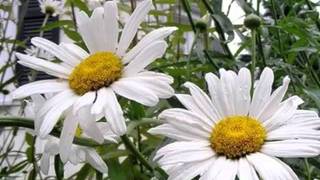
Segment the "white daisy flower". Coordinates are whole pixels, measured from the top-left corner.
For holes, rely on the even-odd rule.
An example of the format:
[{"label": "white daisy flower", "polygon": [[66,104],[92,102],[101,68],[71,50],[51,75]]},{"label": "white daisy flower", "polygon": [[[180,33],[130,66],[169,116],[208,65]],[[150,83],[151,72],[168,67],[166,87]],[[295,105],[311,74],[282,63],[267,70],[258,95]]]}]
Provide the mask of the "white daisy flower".
[{"label": "white daisy flower", "polygon": [[164,120],[164,124],[151,129],[149,133],[164,135],[177,141],[160,148],[155,157],[158,162],[169,174],[169,179],[180,180],[192,179],[200,174],[200,180],[216,180],[227,179],[254,180],[260,179],[271,180],[277,179],[286,180],[299,179],[292,169],[278,158],[313,157],[319,155],[320,141],[320,119],[315,112],[307,110],[298,110],[297,107],[303,102],[297,95],[282,101],[287,90],[290,78],[285,77],[282,85],[271,93],[274,76],[271,68],[265,68],[255,86],[252,100],[250,96],[251,84],[251,77],[248,69],[242,68],[238,74],[232,71],[220,70],[220,79],[215,75],[209,72],[205,77],[211,98],[197,86],[189,81],[183,85],[190,89],[190,94],[177,94],[176,96],[187,109],[175,108],[166,110],[159,115],[160,119]]},{"label": "white daisy flower", "polygon": [[[117,6],[115,2],[111,1],[105,2],[104,7],[96,8],[90,18],[83,12],[81,12],[78,21],[78,29],[89,51],[89,52],[74,44],[66,43],[56,44],[43,38],[37,37],[31,39],[32,44],[56,56],[62,63],[54,63],[38,58],[18,53],[16,55],[19,59],[18,63],[39,71],[43,71],[58,78],[33,82],[20,87],[12,93],[14,98],[23,98],[35,94],[56,93],[56,95],[49,99],[39,111],[39,116],[44,118],[39,129],[39,134],[42,138],[49,134],[59,119],[63,115],[71,109],[73,113],[69,113],[64,121],[61,139],[68,139],[69,145],[73,138],[75,130],[80,120],[74,117],[83,107],[89,113],[80,113],[89,116],[97,116],[92,119],[99,119],[103,116],[106,118],[114,133],[120,136],[126,134],[126,125],[122,110],[117,98],[116,94],[147,106],[153,106],[157,104],[160,98],[170,98],[174,93],[174,89],[169,85],[173,82],[173,78],[165,74],[149,71],[144,68],[156,59],[163,56],[167,47],[167,43],[163,40],[177,29],[174,27],[166,27],[155,30],[149,33],[135,46],[130,51],[128,48],[137,31],[140,24],[145,18],[151,8],[152,4],[151,0],[145,0],[138,5],[123,29],[121,35],[119,42],[118,41],[119,30],[117,18],[118,12]],[[91,120],[82,118],[84,126],[92,125]],[[64,143],[59,147],[66,150],[68,143]]]},{"label": "white daisy flower", "polygon": [[62,1],[58,0],[38,0],[41,11],[44,14],[48,14],[54,17],[59,15],[64,13],[64,5]]},{"label": "white daisy flower", "polygon": [[[99,155],[93,148],[86,147],[72,144],[69,148],[70,153],[67,157],[61,158],[65,164],[69,162],[74,165],[87,162],[93,167],[103,173],[107,173],[108,169],[102,158]],[[40,165],[41,170],[44,174],[48,174],[50,166],[52,160],[54,156],[59,154],[63,155],[67,153],[61,152],[61,148],[59,148],[60,141],[64,141],[64,139],[59,140],[58,138],[49,135],[44,138],[36,137],[36,153],[41,154]],[[41,120],[38,116],[39,109],[43,106],[47,99],[40,95],[33,95],[30,100],[26,101],[27,105],[25,109],[25,116],[34,120],[35,130],[41,125]],[[110,141],[115,141],[115,135],[106,128],[107,124],[102,122],[98,124],[100,131],[104,132],[104,138]],[[36,135],[39,133],[36,131],[32,131],[31,134]],[[82,130],[78,129],[78,134],[80,134]]]},{"label": "white daisy flower", "polygon": [[[100,156],[96,151],[95,149],[87,147],[75,145],[72,145],[71,150],[71,152],[67,159],[66,163],[70,163],[73,165],[77,165],[83,163],[89,163],[92,167],[96,169],[102,173],[108,173],[108,167]],[[37,154],[41,154],[40,163],[40,169],[42,173],[47,174],[48,174],[50,168],[50,164],[52,164],[54,156],[59,154],[59,139],[55,137],[51,136],[49,136],[45,139],[37,138],[36,141],[36,147]]]}]

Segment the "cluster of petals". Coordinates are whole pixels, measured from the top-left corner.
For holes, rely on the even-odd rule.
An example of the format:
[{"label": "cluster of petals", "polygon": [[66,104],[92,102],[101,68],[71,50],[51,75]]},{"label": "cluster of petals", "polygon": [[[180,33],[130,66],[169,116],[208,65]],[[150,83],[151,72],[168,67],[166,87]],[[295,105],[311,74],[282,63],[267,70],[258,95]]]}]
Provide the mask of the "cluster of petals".
[{"label": "cluster of petals", "polygon": [[[250,94],[251,88],[251,76],[248,69],[242,67],[238,74],[232,71],[220,70],[220,78],[212,73],[205,74],[205,77],[210,96],[193,83],[188,82],[183,85],[190,90],[190,94],[176,94],[176,96],[186,109],[180,108],[167,109],[158,116],[163,122],[163,124],[149,130],[150,133],[163,135],[175,140],[174,142],[164,146],[156,154],[155,159],[169,173],[169,179],[176,180],[191,179],[199,175],[201,180],[216,180],[227,179],[256,180],[260,177],[265,180],[282,179],[290,180],[299,179],[292,169],[278,158],[314,157],[319,155],[320,145],[320,120],[316,112],[308,110],[301,110],[297,107],[304,102],[297,96],[293,96],[283,100],[289,84],[290,79],[286,76],[283,80],[283,84],[272,92],[272,86],[274,78],[273,71],[269,68],[264,69],[258,81],[256,81],[252,98]],[[256,152],[247,154],[241,157],[232,159],[220,154],[216,153],[210,142],[212,130],[220,121],[226,117],[239,116],[253,117],[259,121],[266,131],[266,138],[260,150]]]}]

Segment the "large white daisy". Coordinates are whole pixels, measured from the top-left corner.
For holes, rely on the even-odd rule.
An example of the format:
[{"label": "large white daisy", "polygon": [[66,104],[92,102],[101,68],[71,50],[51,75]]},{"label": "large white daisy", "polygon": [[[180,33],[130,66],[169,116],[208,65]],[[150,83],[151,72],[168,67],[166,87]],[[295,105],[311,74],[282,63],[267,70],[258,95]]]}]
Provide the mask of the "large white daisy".
[{"label": "large white daisy", "polygon": [[[173,81],[172,77],[164,74],[145,70],[145,68],[156,59],[163,56],[167,47],[167,43],[163,40],[177,29],[174,27],[166,27],[155,30],[149,33],[129,51],[128,49],[137,31],[140,24],[145,18],[152,6],[151,0],[145,0],[139,4],[123,28],[118,43],[119,29],[117,17],[118,13],[117,4],[112,1],[105,2],[104,7],[95,8],[90,18],[86,13],[80,12],[78,19],[78,29],[89,51],[83,49],[75,44],[65,43],[56,44],[43,38],[38,37],[32,38],[31,42],[35,46],[52,54],[62,61],[61,63],[54,63],[38,58],[18,53],[16,55],[19,59],[18,63],[39,71],[43,71],[53,76],[57,77],[57,79],[44,80],[30,83],[18,88],[12,95],[16,98],[23,98],[34,94],[51,93],[57,94],[47,101],[40,111],[38,116],[44,116],[39,132],[40,137],[46,136],[52,129],[63,113],[70,108],[76,114],[78,110],[85,106],[90,108],[90,113],[98,117],[105,116],[113,131],[119,136],[125,134],[126,130],[125,120],[123,116],[123,112],[117,98],[116,94],[147,106],[153,106],[157,104],[160,98],[168,98],[172,96],[175,91],[169,86]],[[74,130],[78,123],[73,120],[65,120],[64,124],[68,124],[68,129]],[[62,133],[71,136],[75,133],[70,132]]]},{"label": "large white daisy", "polygon": [[272,92],[272,86],[274,78],[273,71],[269,68],[265,68],[255,86],[252,100],[250,95],[251,85],[251,77],[248,69],[242,68],[237,75],[234,71],[220,70],[220,79],[215,75],[209,72],[205,77],[211,98],[197,86],[190,82],[185,83],[185,87],[189,88],[191,95],[185,94],[177,94],[176,96],[187,109],[175,108],[166,110],[159,115],[160,119],[164,120],[164,124],[151,129],[149,133],[164,135],[176,141],[161,148],[157,153],[155,158],[162,167],[167,170],[170,179],[178,180],[180,179],[187,180],[199,175],[201,180],[227,179],[254,180],[261,178],[267,180],[286,180],[299,179],[290,167],[277,158],[313,157],[319,155],[320,143],[320,120],[316,112],[296,109],[303,101],[295,95],[283,101],[290,80],[287,76],[283,79],[283,85]]}]

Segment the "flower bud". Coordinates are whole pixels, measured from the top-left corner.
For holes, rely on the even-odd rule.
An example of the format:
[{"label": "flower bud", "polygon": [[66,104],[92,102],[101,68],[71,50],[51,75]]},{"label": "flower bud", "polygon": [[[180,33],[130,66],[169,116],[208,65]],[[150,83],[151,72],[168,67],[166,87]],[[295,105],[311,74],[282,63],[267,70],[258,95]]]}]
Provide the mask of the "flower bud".
[{"label": "flower bud", "polygon": [[196,22],[195,26],[197,30],[201,33],[203,33],[207,31],[207,26],[208,26],[206,22],[202,20],[200,20]]},{"label": "flower bud", "polygon": [[261,24],[261,18],[258,16],[254,14],[251,14],[247,16],[244,20],[244,24],[247,28],[252,29],[257,29]]}]

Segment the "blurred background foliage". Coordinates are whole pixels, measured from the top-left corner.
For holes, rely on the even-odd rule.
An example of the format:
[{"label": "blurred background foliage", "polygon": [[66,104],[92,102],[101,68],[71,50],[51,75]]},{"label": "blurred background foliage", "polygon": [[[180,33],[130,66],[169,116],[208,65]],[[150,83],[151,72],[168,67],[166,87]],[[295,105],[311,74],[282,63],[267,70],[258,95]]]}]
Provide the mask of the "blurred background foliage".
[{"label": "blurred background foliage", "polygon": [[[287,96],[300,95],[305,101],[302,107],[306,109],[312,109],[318,112],[320,105],[320,23],[318,9],[320,2],[307,0],[253,0],[233,0],[229,2],[227,11],[222,11],[222,0],[153,0],[154,8],[150,13],[149,17],[142,25],[138,34],[137,39],[154,29],[165,26],[175,26],[180,29],[168,39],[169,47],[165,56],[153,63],[149,68],[153,70],[170,74],[175,80],[173,86],[177,93],[183,93],[187,91],[181,85],[187,81],[191,81],[206,89],[204,74],[208,72],[218,73],[219,68],[223,68],[237,71],[242,67],[250,67],[251,63],[252,45],[250,30],[244,27],[243,21],[237,22],[230,20],[229,14],[238,9],[232,8],[236,3],[239,7],[238,11],[244,11],[244,16],[254,13],[262,18],[262,24],[257,30],[256,47],[255,51],[257,55],[255,78],[259,75],[262,69],[267,66],[272,68],[275,73],[275,87],[279,86],[286,75],[290,76],[291,82]],[[129,102],[124,99],[119,100],[125,111],[125,116],[129,119],[128,126],[128,133],[139,150],[151,163],[155,150],[169,142],[170,140],[148,134],[147,130],[157,123],[156,117],[158,113],[167,108],[181,106],[175,97],[161,101],[156,107],[148,108],[133,102]],[[127,150],[120,143],[96,147],[108,165],[109,173],[107,179],[115,180],[144,179],[167,179],[165,174],[159,167],[154,173],[147,169]],[[24,173],[32,180],[35,176],[35,170],[27,171],[39,157],[33,153],[34,138],[27,134],[26,141],[29,147],[25,152],[14,152],[20,156],[26,156],[26,160],[21,161],[6,167],[1,166],[0,178],[11,177],[15,174]],[[0,52],[5,50],[9,52],[7,63],[0,68],[0,76],[9,68],[14,68],[16,64],[12,54],[19,49],[25,49],[27,40],[17,40],[18,38],[7,38],[3,35],[6,30],[6,19],[1,19],[0,34]],[[320,179],[320,159],[315,157],[310,159],[294,159],[286,160],[301,179]],[[64,19],[49,22],[39,30],[45,32],[54,29],[60,29],[72,40],[84,48],[84,44],[76,29],[75,18]],[[87,164],[71,177],[75,179],[88,179],[93,178],[102,179],[102,176]],[[92,10],[88,6],[86,1],[80,0],[67,0],[66,4],[69,16],[73,18],[73,10],[77,8],[91,14]],[[19,76],[19,71],[15,76],[5,81],[1,77],[0,90],[1,94],[8,94],[7,85],[18,82]],[[136,0],[120,1],[119,9],[130,14],[136,5]],[[5,160],[9,153],[12,145],[1,145],[0,164]],[[12,8],[12,3],[1,3],[0,10],[10,12]],[[55,169],[58,177],[63,177],[63,173],[57,160]],[[26,11],[28,0],[22,0],[20,6],[20,12]],[[16,21],[19,34],[19,29],[23,13]],[[237,45],[231,45],[235,38],[239,39]],[[13,133],[17,132],[18,128],[13,128]],[[7,142],[14,142],[10,138]]]}]

